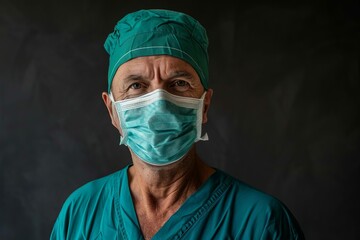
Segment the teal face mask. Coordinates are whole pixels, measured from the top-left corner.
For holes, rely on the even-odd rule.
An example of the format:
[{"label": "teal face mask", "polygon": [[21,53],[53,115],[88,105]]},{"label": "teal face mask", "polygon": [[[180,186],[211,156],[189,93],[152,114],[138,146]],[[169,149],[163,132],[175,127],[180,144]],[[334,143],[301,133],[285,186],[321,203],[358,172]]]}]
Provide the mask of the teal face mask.
[{"label": "teal face mask", "polygon": [[123,100],[114,102],[112,95],[110,93],[110,98],[114,104],[119,118],[123,135],[119,143],[128,146],[141,160],[152,165],[162,166],[173,163],[183,158],[190,149],[194,143],[200,140],[208,140],[207,134],[201,137],[201,130],[203,109],[203,105],[205,94],[199,99],[173,95],[162,89],[158,89],[137,98]]}]

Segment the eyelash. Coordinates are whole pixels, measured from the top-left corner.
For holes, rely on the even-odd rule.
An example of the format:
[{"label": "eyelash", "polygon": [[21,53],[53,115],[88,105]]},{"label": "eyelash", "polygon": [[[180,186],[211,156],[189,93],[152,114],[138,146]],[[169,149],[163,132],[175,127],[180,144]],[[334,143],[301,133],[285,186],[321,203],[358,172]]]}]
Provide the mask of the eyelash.
[{"label": "eyelash", "polygon": [[[141,88],[143,84],[142,84],[138,82],[134,83],[132,83],[129,87],[129,89],[133,89],[136,90]],[[138,85],[139,85],[139,88],[136,88],[133,86]]]},{"label": "eyelash", "polygon": [[[175,79],[168,85],[169,89],[167,90],[174,93],[175,94],[177,92],[184,92],[188,90],[191,86],[189,82],[185,80],[179,79]],[[135,82],[129,85],[127,92],[130,94],[141,94],[144,92],[146,92],[147,85],[144,83],[140,81],[141,82]]]},{"label": "eyelash", "polygon": [[[178,87],[186,87],[190,85],[187,81],[183,80],[175,80],[171,85],[171,86]],[[178,84],[180,83],[181,85]]]}]

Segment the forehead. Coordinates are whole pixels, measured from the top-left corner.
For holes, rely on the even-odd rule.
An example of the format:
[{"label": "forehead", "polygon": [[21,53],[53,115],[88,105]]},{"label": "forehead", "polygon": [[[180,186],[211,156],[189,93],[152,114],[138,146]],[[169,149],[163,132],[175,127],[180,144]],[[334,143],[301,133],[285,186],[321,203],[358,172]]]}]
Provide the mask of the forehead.
[{"label": "forehead", "polygon": [[130,60],[121,65],[118,69],[116,73],[115,78],[120,78],[124,77],[129,74],[148,75],[154,75],[155,71],[160,73],[161,77],[166,77],[166,75],[171,75],[175,72],[186,72],[191,75],[192,75],[194,79],[198,79],[200,81],[199,77],[193,67],[189,64],[183,60],[178,58],[166,55],[159,55],[155,56],[150,56],[138,57]]}]

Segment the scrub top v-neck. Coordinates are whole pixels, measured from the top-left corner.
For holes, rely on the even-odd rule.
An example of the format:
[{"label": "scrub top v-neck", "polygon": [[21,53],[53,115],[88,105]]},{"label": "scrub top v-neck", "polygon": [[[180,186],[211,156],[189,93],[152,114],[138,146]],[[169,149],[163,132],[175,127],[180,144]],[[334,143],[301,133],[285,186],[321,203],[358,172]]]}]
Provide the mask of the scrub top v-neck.
[{"label": "scrub top v-neck", "polygon": [[[219,172],[215,172],[198,191],[194,193],[164,225],[151,239],[179,239],[186,234],[187,231],[194,225],[196,225],[197,220],[208,212],[216,202],[221,195],[228,187],[231,181],[228,179],[220,184],[216,184],[215,182],[218,177]],[[123,239],[142,239],[142,235],[140,229],[139,224],[129,188],[128,177],[126,176],[122,182],[121,191],[116,200],[118,208],[120,221],[120,226]]]}]

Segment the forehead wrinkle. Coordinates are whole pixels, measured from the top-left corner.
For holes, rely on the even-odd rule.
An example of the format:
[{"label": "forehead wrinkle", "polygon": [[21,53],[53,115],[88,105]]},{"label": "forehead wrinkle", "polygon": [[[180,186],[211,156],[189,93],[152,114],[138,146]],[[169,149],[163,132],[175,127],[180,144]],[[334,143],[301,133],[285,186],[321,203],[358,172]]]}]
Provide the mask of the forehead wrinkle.
[{"label": "forehead wrinkle", "polygon": [[165,59],[174,59],[171,61],[165,61],[165,65],[164,70],[163,70],[167,79],[173,79],[171,78],[181,77],[186,79],[191,80],[195,79],[197,75],[194,69],[192,69],[191,65],[190,65],[184,61],[183,60],[172,57],[165,57]]},{"label": "forehead wrinkle", "polygon": [[170,72],[169,77],[169,79],[176,78],[180,77],[183,78],[191,80],[195,78],[194,77],[192,74],[187,71],[179,70],[180,71],[175,70],[175,71]]},{"label": "forehead wrinkle", "polygon": [[128,65],[128,68],[120,75],[124,76],[120,78],[121,82],[125,83],[130,81],[139,80],[147,80],[151,79],[152,75],[152,74],[149,68],[150,67],[145,64],[141,64],[137,63],[137,64]]},{"label": "forehead wrinkle", "polygon": [[129,75],[124,78],[123,79],[124,83],[125,82],[136,80],[144,80],[146,79],[143,75],[139,74],[131,74]]}]

